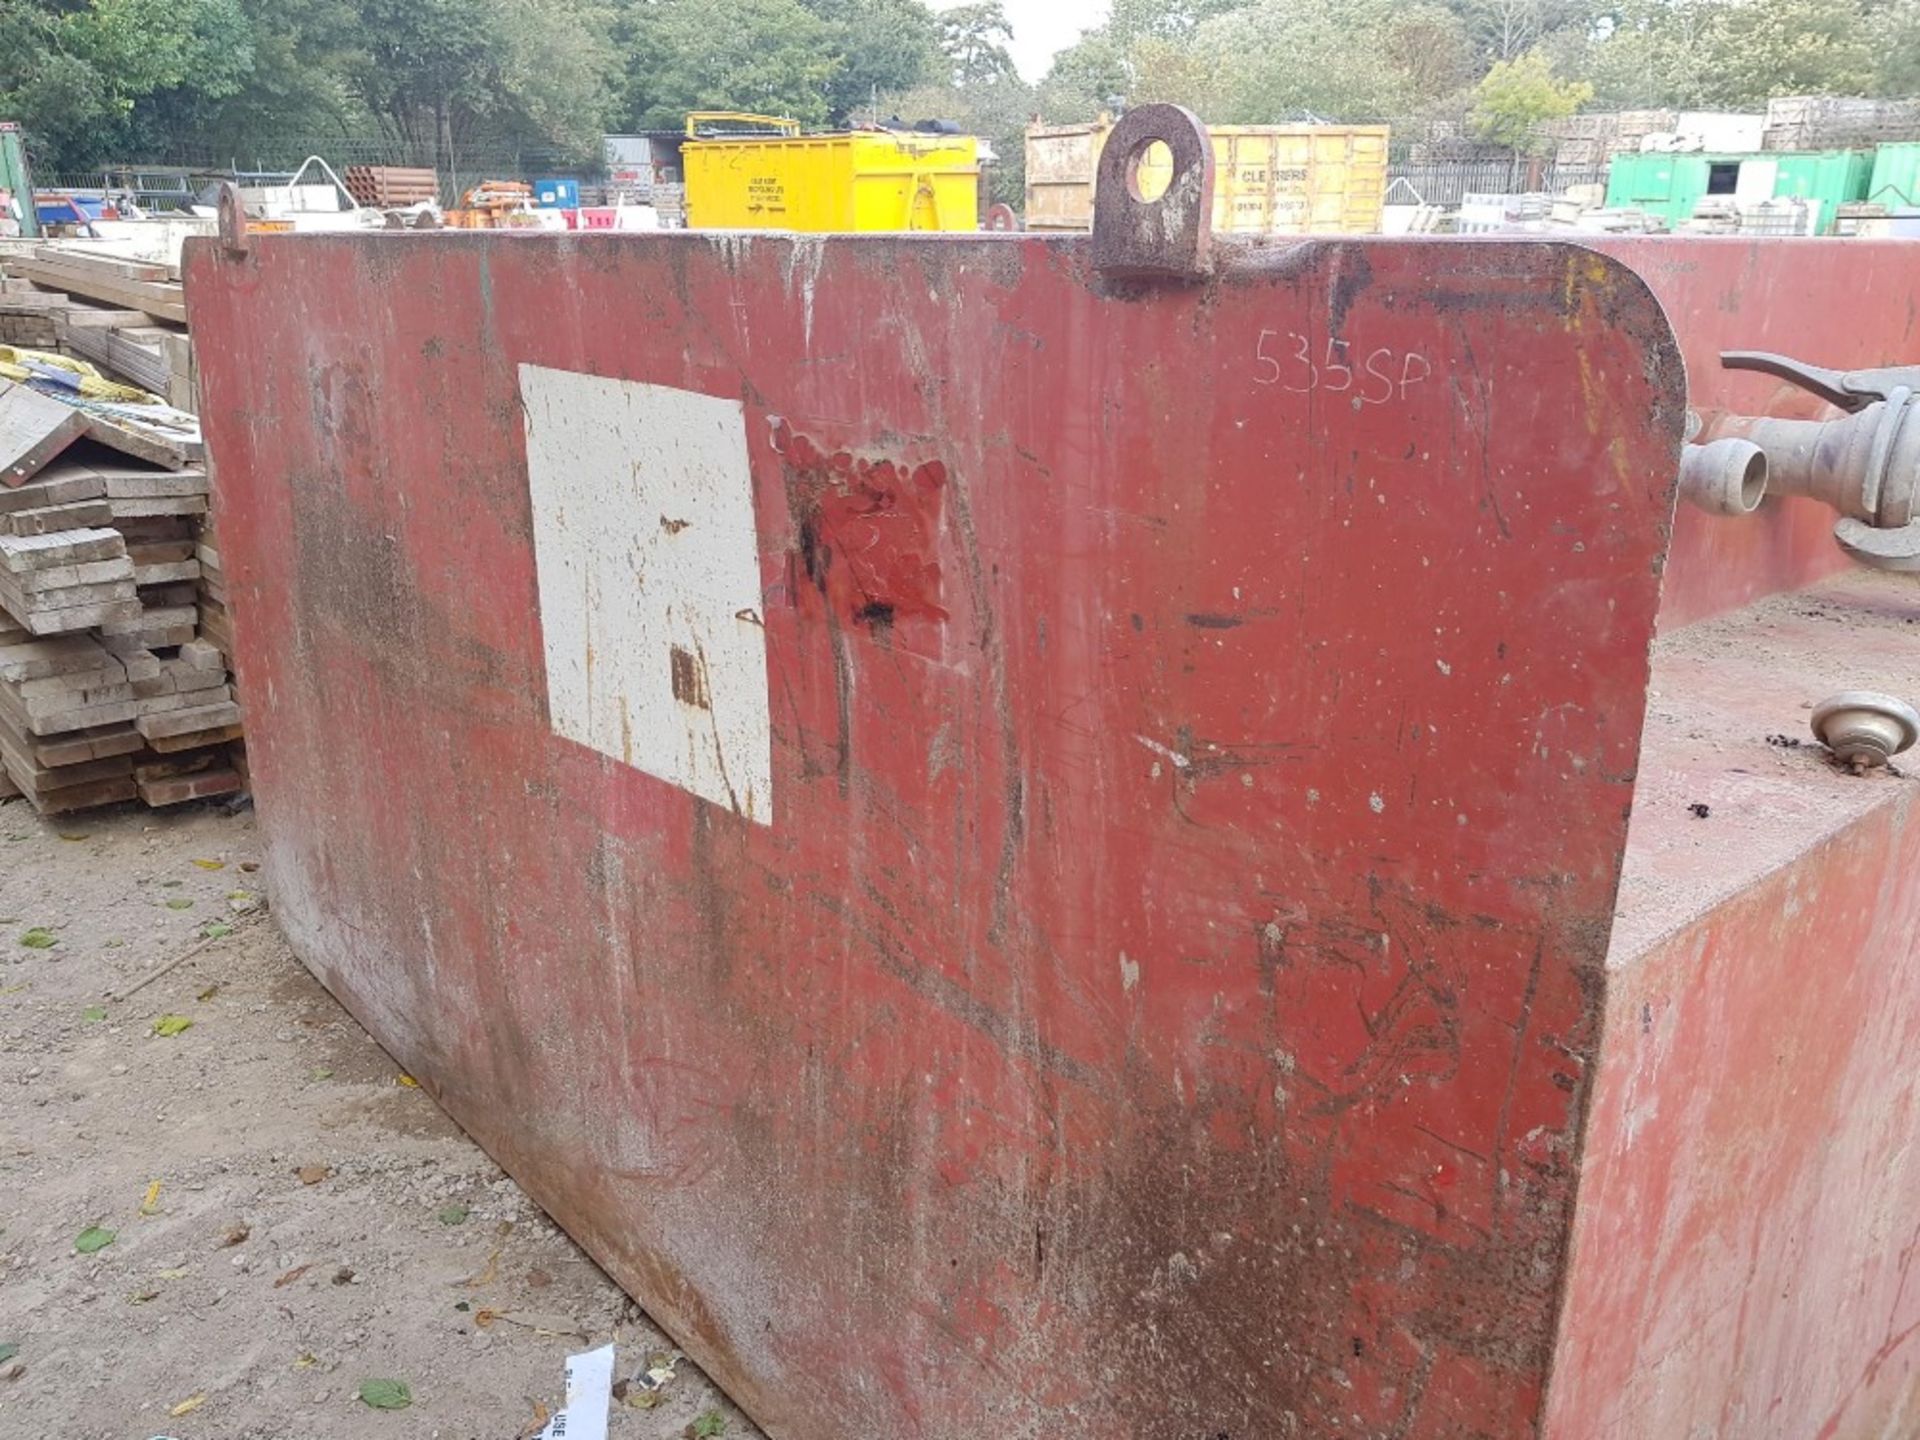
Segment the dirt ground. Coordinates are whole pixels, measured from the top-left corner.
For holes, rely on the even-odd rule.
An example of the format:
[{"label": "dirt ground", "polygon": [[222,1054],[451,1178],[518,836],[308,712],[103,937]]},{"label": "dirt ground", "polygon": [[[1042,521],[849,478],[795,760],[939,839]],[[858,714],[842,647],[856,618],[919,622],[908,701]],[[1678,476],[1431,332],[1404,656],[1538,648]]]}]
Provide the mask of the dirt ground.
[{"label": "dirt ground", "polygon": [[[17,799],[0,807],[0,1435],[68,1440],[249,1440],[400,1436],[514,1440],[563,1403],[566,1355],[616,1340],[618,1377],[630,1378],[674,1352],[671,1343],[397,1067],[291,956],[261,904],[252,816],[196,807],[174,814],[130,808],[44,821]],[[609,1434],[622,1440],[759,1433],[685,1360],[655,1393],[633,1384],[614,1405]],[[360,1394],[366,1380],[404,1380],[411,1404],[376,1410]],[[203,950],[134,994],[127,991],[211,934]]]}]

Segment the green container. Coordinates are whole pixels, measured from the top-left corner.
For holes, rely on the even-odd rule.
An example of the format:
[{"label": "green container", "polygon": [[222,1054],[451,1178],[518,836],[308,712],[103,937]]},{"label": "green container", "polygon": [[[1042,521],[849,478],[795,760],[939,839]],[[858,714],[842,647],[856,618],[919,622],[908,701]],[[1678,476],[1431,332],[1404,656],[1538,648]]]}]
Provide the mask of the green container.
[{"label": "green container", "polygon": [[1692,217],[1699,201],[1710,193],[1731,193],[1741,158],[1700,154],[1647,153],[1615,157],[1610,167],[1606,202],[1609,207],[1631,207],[1662,217],[1673,227]]},{"label": "green container", "polygon": [[1820,201],[1820,233],[1832,233],[1837,206],[1866,200],[1873,167],[1873,155],[1865,151],[1837,151],[1800,154],[1780,154],[1758,157],[1777,161],[1778,173],[1774,189],[1774,198],[1813,199]]},{"label": "green container", "polygon": [[1866,196],[1867,201],[1885,205],[1891,210],[1920,207],[1920,143],[1883,144],[1877,149]]},{"label": "green container", "polygon": [[[1744,154],[1676,154],[1654,153],[1617,156],[1610,165],[1606,202],[1609,207],[1633,207],[1661,217],[1676,227],[1693,216],[1700,201],[1710,196],[1733,196],[1744,164],[1768,162],[1777,168],[1769,198],[1819,199],[1821,233],[1831,232],[1837,205],[1866,199],[1874,171],[1872,153],[1864,151],[1824,152]],[[1915,150],[1914,167],[1920,171],[1920,145],[1890,148]]]}]

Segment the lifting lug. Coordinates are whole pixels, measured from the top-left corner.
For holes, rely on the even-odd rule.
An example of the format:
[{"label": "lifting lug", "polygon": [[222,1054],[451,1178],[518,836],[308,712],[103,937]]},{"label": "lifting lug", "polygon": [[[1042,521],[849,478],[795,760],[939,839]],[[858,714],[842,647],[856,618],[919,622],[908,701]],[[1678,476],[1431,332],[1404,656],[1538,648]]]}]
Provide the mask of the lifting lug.
[{"label": "lifting lug", "polygon": [[[1174,104],[1154,103],[1129,110],[1108,134],[1097,165],[1092,236],[1094,266],[1101,274],[1118,279],[1197,280],[1210,272],[1216,158],[1206,129],[1192,112]],[[1139,186],[1140,164],[1153,144],[1164,144],[1171,153],[1172,177],[1164,194],[1148,199]]]}]

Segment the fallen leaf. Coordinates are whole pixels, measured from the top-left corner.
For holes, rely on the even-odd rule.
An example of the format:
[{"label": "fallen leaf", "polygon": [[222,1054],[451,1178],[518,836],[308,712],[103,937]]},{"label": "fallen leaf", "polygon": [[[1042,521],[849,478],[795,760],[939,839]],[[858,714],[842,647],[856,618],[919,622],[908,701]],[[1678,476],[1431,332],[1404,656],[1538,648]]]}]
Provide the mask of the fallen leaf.
[{"label": "fallen leaf", "polygon": [[83,842],[90,838],[87,834],[75,832],[60,832],[58,838],[69,843],[76,843]]},{"label": "fallen leaf", "polygon": [[184,910],[192,908],[195,902],[191,897],[170,897],[165,902],[166,907],[173,910]]},{"label": "fallen leaf", "polygon": [[222,987],[217,981],[198,993],[196,999],[201,1002],[208,1002],[217,995]]},{"label": "fallen leaf", "polygon": [[19,1353],[20,1347],[18,1343],[12,1342],[0,1343],[0,1364],[11,1360]]},{"label": "fallen leaf", "polygon": [[199,868],[209,871],[217,871],[225,868],[226,862],[220,860],[195,858],[192,863]]},{"label": "fallen leaf", "polygon": [[161,888],[178,888],[185,883],[179,879],[170,879],[161,882]]},{"label": "fallen leaf", "polygon": [[408,1074],[402,1073],[396,1077],[396,1084],[409,1088],[418,1088],[419,1084],[418,1080]]},{"label": "fallen leaf", "polygon": [[203,939],[215,939],[222,938],[233,933],[234,927],[224,922],[215,921],[204,924],[198,932]]},{"label": "fallen leaf", "polygon": [[185,1278],[190,1272],[187,1268],[169,1268],[156,1272],[156,1278],[163,1280],[176,1280]]},{"label": "fallen leaf", "polygon": [[75,1242],[75,1250],[82,1254],[93,1254],[114,1243],[117,1237],[115,1232],[96,1226],[89,1226],[80,1233]]},{"label": "fallen leaf", "polygon": [[50,949],[58,943],[58,937],[50,930],[44,927],[34,927],[25,931],[19,938],[19,944],[25,948],[36,949]]},{"label": "fallen leaf", "polygon": [[312,1268],[311,1264],[305,1264],[290,1269],[278,1277],[273,1283],[273,1288],[282,1288],[296,1281]]},{"label": "fallen leaf", "polygon": [[222,1240],[222,1247],[233,1247],[245,1242],[249,1237],[251,1232],[249,1225],[242,1223],[230,1227],[225,1233]]},{"label": "fallen leaf", "polygon": [[192,1026],[194,1022],[191,1018],[177,1015],[163,1015],[153,1022],[152,1033],[157,1036],[166,1037],[178,1036]]},{"label": "fallen leaf", "polygon": [[203,1392],[173,1405],[168,1412],[170,1416],[176,1418],[189,1414],[198,1409],[206,1402],[206,1396]]},{"label": "fallen leaf", "polygon": [[684,1434],[692,1440],[710,1440],[725,1433],[727,1426],[726,1417],[716,1409],[708,1409],[700,1414],[686,1427]]},{"label": "fallen leaf", "polygon": [[293,1361],[293,1367],[297,1369],[310,1369],[318,1363],[317,1358],[311,1352],[303,1352]]},{"label": "fallen leaf", "polygon": [[158,1213],[158,1200],[162,1187],[162,1182],[157,1179],[149,1183],[140,1206],[140,1213],[145,1216],[151,1216]]},{"label": "fallen leaf", "polygon": [[466,1313],[471,1312],[472,1308],[470,1302],[462,1300],[455,1303],[453,1308],[458,1312]]},{"label": "fallen leaf", "polygon": [[107,1012],[103,1006],[90,1006],[84,1010],[82,1016],[83,1020],[92,1022],[103,1021],[107,1018]]},{"label": "fallen leaf", "polygon": [[311,1078],[317,1081],[327,1079],[333,1076],[334,1072],[331,1068],[323,1067],[317,1067],[310,1072]]},{"label": "fallen leaf", "polygon": [[150,1288],[131,1293],[128,1297],[129,1304],[143,1304],[158,1298],[160,1290]]},{"label": "fallen leaf", "polygon": [[409,1407],[413,1399],[409,1385],[405,1381],[392,1379],[369,1379],[361,1382],[357,1393],[362,1402],[373,1408],[384,1410],[399,1410]]},{"label": "fallen leaf", "polygon": [[681,1356],[677,1353],[657,1352],[649,1356],[647,1369],[625,1384],[627,1389],[627,1402],[632,1408],[651,1409],[664,1398],[665,1387],[676,1377],[676,1368]]},{"label": "fallen leaf", "polygon": [[443,1225],[452,1226],[458,1226],[463,1224],[467,1221],[469,1214],[467,1207],[459,1204],[450,1204],[439,1211],[437,1217]]},{"label": "fallen leaf", "polygon": [[302,1184],[310,1186],[320,1183],[329,1177],[332,1173],[331,1167],[324,1165],[307,1165],[299,1168],[294,1172]]},{"label": "fallen leaf", "polygon": [[532,1403],[532,1417],[519,1433],[518,1440],[531,1440],[539,1435],[548,1423],[551,1416],[547,1406],[537,1401]]},{"label": "fallen leaf", "polygon": [[526,1277],[526,1282],[530,1288],[539,1289],[548,1288],[554,1282],[551,1274],[542,1269],[535,1268],[529,1271]]}]

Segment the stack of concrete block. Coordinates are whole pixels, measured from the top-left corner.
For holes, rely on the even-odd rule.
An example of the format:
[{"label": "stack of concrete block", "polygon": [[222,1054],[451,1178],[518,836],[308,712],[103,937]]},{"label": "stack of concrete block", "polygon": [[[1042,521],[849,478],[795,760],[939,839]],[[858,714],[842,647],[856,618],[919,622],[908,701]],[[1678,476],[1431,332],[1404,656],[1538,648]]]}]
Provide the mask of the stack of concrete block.
[{"label": "stack of concrete block", "polygon": [[0,534],[0,771],[45,814],[138,797],[154,807],[245,789],[241,710],[233,694],[225,648],[201,636],[201,526],[208,504],[205,472],[156,470],[76,447],[19,489],[0,489],[0,529],[44,527],[55,511],[78,527],[21,535]]}]

